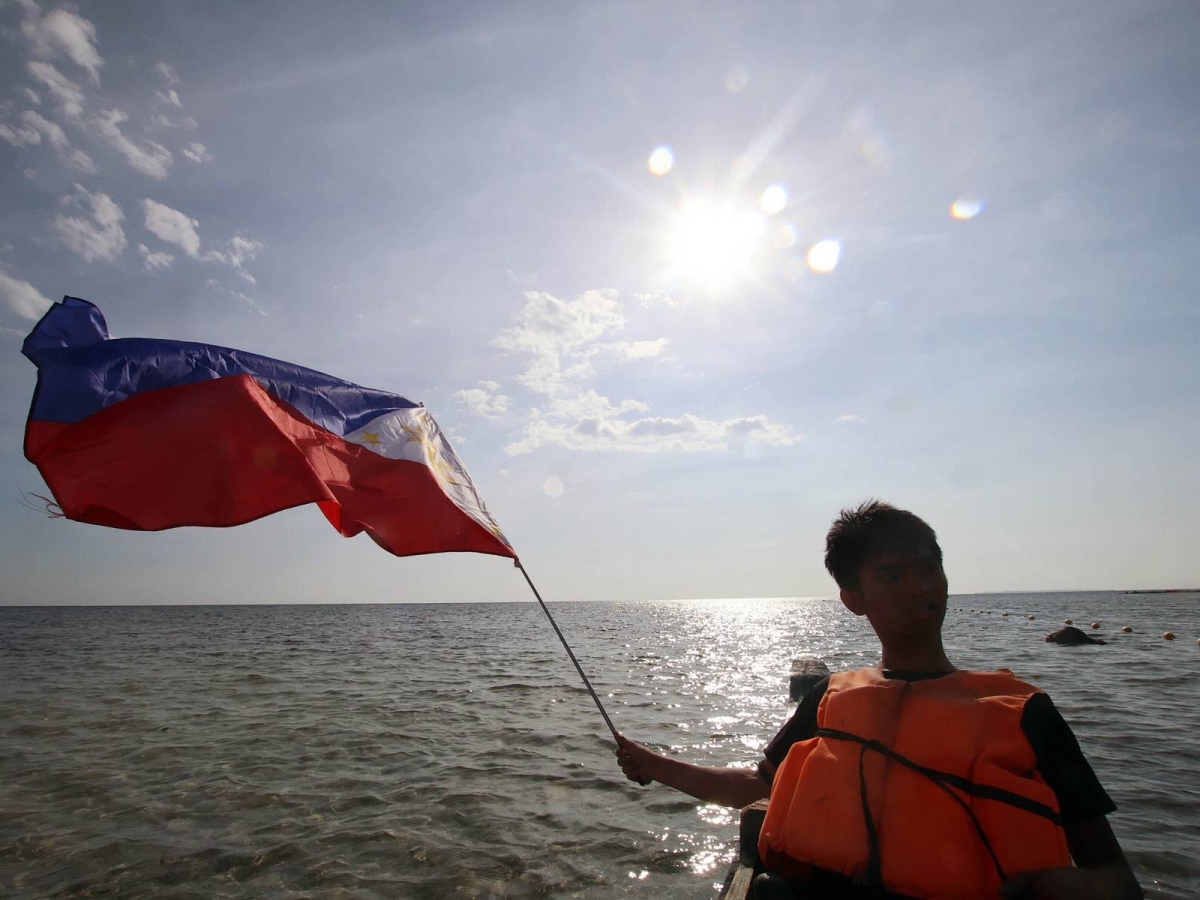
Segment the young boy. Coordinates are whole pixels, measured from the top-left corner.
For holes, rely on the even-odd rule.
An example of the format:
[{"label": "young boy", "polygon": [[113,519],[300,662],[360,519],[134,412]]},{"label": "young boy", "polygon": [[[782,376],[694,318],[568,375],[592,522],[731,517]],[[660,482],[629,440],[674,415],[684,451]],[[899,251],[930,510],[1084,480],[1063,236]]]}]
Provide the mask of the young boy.
[{"label": "young boy", "polygon": [[814,686],[766,750],[756,770],[693,766],[619,736],[618,761],[630,781],[658,781],[708,802],[735,807],[771,797],[758,848],[776,886],[787,884],[801,897],[982,898],[1139,898],[1143,894],[1104,816],[1116,809],[1081,753],[1077,741],[1047,695],[1005,672],[977,673],[956,670],[943,650],[941,630],[947,604],[947,583],[934,530],[914,514],[875,500],[842,512],[828,532],[825,561],[848,610],[869,620],[883,648],[880,667],[833,675]]}]

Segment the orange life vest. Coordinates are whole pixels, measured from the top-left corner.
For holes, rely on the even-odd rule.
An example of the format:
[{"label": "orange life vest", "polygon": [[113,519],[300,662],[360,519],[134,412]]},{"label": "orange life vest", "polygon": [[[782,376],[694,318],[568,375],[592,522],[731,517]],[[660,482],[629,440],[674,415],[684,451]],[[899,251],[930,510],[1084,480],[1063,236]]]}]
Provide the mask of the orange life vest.
[{"label": "orange life vest", "polygon": [[775,776],[759,844],[760,857],[769,869],[803,878],[815,866],[897,894],[929,900],[974,900],[997,897],[1002,881],[1017,872],[1072,865],[1056,797],[1037,772],[1035,755],[1020,725],[1025,703],[1038,691],[1005,670],[992,673],[954,672],[938,678],[912,682],[885,678],[877,668],[832,675],[817,712],[818,737],[794,744]]}]

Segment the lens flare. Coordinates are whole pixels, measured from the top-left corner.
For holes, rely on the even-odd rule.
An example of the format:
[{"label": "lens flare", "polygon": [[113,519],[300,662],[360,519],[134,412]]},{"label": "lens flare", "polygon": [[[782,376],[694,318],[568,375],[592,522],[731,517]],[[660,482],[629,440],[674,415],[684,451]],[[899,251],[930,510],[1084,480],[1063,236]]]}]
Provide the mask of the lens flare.
[{"label": "lens flare", "polygon": [[731,93],[740,93],[747,86],[749,79],[749,74],[743,66],[739,65],[734,65],[727,71],[725,79],[725,87]]},{"label": "lens flare", "polygon": [[774,184],[763,191],[759,201],[760,207],[765,214],[774,215],[783,210],[787,203],[788,197],[786,189],[782,185]]},{"label": "lens flare", "polygon": [[840,242],[836,240],[825,240],[812,245],[807,254],[808,267],[815,273],[824,274],[832,272],[838,265],[841,251]]},{"label": "lens flare", "polygon": [[955,220],[964,221],[971,219],[978,215],[983,209],[983,205],[982,201],[971,198],[959,198],[952,203],[950,207],[950,214]]},{"label": "lens flare", "polygon": [[564,485],[561,479],[552,475],[544,481],[543,490],[548,497],[555,498],[562,496],[564,489]]},{"label": "lens flare", "polygon": [[667,174],[672,169],[674,161],[673,151],[667,146],[663,145],[656,148],[651,154],[648,161],[648,167],[650,172],[656,176],[662,176]]},{"label": "lens flare", "polygon": [[798,281],[805,275],[806,267],[804,260],[799,257],[793,257],[784,264],[783,271],[784,277],[793,282]]},{"label": "lens flare", "polygon": [[789,223],[782,223],[773,230],[772,237],[772,242],[777,249],[786,249],[794,245],[798,238],[797,232],[794,226]]}]

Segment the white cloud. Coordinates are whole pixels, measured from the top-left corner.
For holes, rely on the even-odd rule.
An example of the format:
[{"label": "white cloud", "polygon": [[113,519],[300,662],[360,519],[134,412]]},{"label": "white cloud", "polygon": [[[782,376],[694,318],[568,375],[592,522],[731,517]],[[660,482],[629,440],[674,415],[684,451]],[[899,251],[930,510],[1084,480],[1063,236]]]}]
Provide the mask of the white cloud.
[{"label": "white cloud", "polygon": [[664,356],[667,342],[667,338],[661,338],[651,341],[623,342],[615,342],[596,345],[588,350],[586,355],[610,354],[621,361],[632,361],[645,359],[660,358]]},{"label": "white cloud", "polygon": [[45,85],[63,113],[71,119],[78,119],[82,114],[85,99],[82,89],[60,72],[51,64],[32,60],[28,65],[29,72]]},{"label": "white cloud", "polygon": [[191,218],[184,213],[149,199],[143,199],[144,223],[146,229],[163,241],[178,246],[189,256],[195,257],[199,256],[200,239],[196,229],[199,225],[198,221]]},{"label": "white cloud", "polygon": [[62,198],[60,202],[65,206],[90,208],[89,216],[56,216],[51,224],[61,240],[72,250],[89,262],[99,259],[112,261],[122,253],[126,244],[126,238],[121,223],[125,218],[120,206],[107,195],[99,192],[92,193],[76,183],[74,194]]},{"label": "white cloud", "polygon": [[838,417],[835,421],[835,423],[861,423],[865,421],[863,416],[856,414],[845,414]]},{"label": "white cloud", "polygon": [[621,330],[625,323],[615,292],[608,290],[589,290],[573,301],[565,302],[545,292],[527,292],[525,305],[517,315],[518,324],[504,331],[494,340],[495,346],[533,356],[529,366],[518,378],[519,382],[538,392],[552,395],[566,391],[568,377],[580,377],[583,372],[567,377],[562,369],[563,356],[600,337],[609,330]]},{"label": "white cloud", "polygon": [[238,235],[228,241],[225,251],[209,250],[204,255],[205,260],[222,263],[236,269],[239,276],[251,284],[257,284],[256,279],[244,268],[244,264],[254,260],[259,253],[266,247],[257,241]]},{"label": "white cloud", "polygon": [[31,103],[35,105],[41,105],[41,97],[37,92],[27,86],[23,86],[17,90]]},{"label": "white cloud", "polygon": [[194,118],[188,117],[178,121],[174,121],[167,117],[160,114],[151,117],[148,121],[148,126],[156,128],[169,129],[182,128],[186,130],[194,130],[198,128],[198,124]]},{"label": "white cloud", "polygon": [[204,144],[197,142],[192,142],[189,147],[182,150],[182,154],[187,158],[192,161],[199,164],[209,162],[214,158],[211,153],[207,150]]},{"label": "white cloud", "polygon": [[728,450],[730,446],[751,443],[786,446],[798,443],[802,438],[786,426],[771,422],[765,415],[717,420],[686,413],[672,419],[668,417],[621,418],[614,408],[606,412],[573,419],[562,419],[535,411],[526,427],[524,437],[504,448],[509,455],[522,455],[549,443],[579,451],[656,452],[695,452]]},{"label": "white cloud", "polygon": [[688,300],[673,297],[669,294],[663,291],[652,292],[634,295],[635,299],[639,301],[644,308],[651,308],[658,305],[670,307],[677,307],[685,304]]},{"label": "white cloud", "polygon": [[227,288],[218,280],[214,278],[211,278],[206,281],[207,286],[216,291],[222,294],[242,301],[255,312],[260,316],[265,317],[269,315],[268,311],[262,308],[254,298],[242,292]]},{"label": "white cloud", "polygon": [[15,146],[40,144],[43,137],[57,150],[61,158],[67,165],[88,173],[94,173],[98,170],[90,157],[82,151],[71,147],[63,129],[57,124],[46,119],[35,111],[27,110],[21,115],[22,124],[16,129],[0,122],[0,137]]},{"label": "white cloud", "polygon": [[489,419],[494,419],[507,411],[512,398],[501,393],[499,384],[493,381],[481,381],[478,388],[459,390],[453,395],[453,399],[471,412]]},{"label": "white cloud", "polygon": [[31,284],[8,274],[0,268],[0,297],[11,312],[24,319],[33,320],[39,319],[51,305],[51,301],[46,298]]},{"label": "white cloud", "polygon": [[599,395],[594,389],[590,388],[571,398],[559,398],[552,400],[547,413],[552,417],[564,419],[609,418],[631,412],[649,412],[649,405],[643,401],[628,399],[614,405],[609,398]]},{"label": "white cloud", "polygon": [[100,113],[95,119],[95,123],[101,135],[109,144],[120,152],[134,169],[157,180],[164,180],[174,159],[169,150],[156,142],[148,140],[139,145],[124,135],[118,126],[129,118],[123,111],[113,109]]},{"label": "white cloud", "polygon": [[95,174],[98,170],[97,166],[91,158],[83,151],[76,148],[72,148],[63,151],[62,156],[63,161],[69,166],[89,174]]},{"label": "white cloud", "polygon": [[176,107],[181,107],[182,103],[177,92],[173,88],[165,92],[155,91],[155,97],[160,101]]},{"label": "white cloud", "polygon": [[170,86],[176,86],[180,84],[180,79],[175,69],[167,63],[159,61],[155,65],[155,69],[166,82]]},{"label": "white cloud", "polygon": [[511,269],[505,269],[506,276],[515,283],[525,285],[531,285],[537,282],[537,274],[536,272],[523,275],[518,273]]},{"label": "white cloud", "polygon": [[174,259],[173,255],[169,253],[152,251],[144,244],[139,243],[138,250],[142,257],[145,271],[152,271],[171,267]]},{"label": "white cloud", "polygon": [[61,8],[53,10],[44,16],[39,16],[36,4],[24,4],[26,16],[21,26],[22,34],[30,41],[32,54],[43,59],[65,56],[88,73],[89,79],[95,86],[100,84],[99,71],[104,63],[95,45],[96,31],[94,24],[71,11]]},{"label": "white cloud", "polygon": [[60,126],[46,119],[33,110],[22,113],[22,121],[29,127],[34,129],[42,135],[57,149],[62,150],[69,147],[69,143],[63,130]]},{"label": "white cloud", "polygon": [[573,450],[642,452],[726,450],[733,445],[791,445],[802,439],[787,426],[771,422],[765,414],[717,420],[687,413],[674,417],[647,417],[650,407],[645,401],[630,399],[614,402],[584,383],[596,373],[589,360],[603,355],[619,362],[664,358],[668,342],[666,338],[646,341],[599,342],[607,333],[623,329],[627,321],[614,291],[593,290],[583,293],[573,302],[564,302],[547,293],[529,292],[517,318],[518,324],[503,331],[493,344],[530,357],[527,367],[518,377],[519,383],[550,398],[548,407],[531,410],[520,438],[504,448],[511,455],[520,455],[550,444]]},{"label": "white cloud", "polygon": [[40,144],[42,137],[38,130],[23,124],[14,128],[6,123],[0,123],[0,138],[15,146],[35,145]]}]

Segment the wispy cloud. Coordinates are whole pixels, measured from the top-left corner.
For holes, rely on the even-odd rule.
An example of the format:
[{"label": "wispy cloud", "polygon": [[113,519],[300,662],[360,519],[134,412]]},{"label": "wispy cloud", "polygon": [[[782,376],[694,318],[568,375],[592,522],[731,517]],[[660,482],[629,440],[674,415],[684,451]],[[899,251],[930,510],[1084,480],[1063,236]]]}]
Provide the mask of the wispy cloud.
[{"label": "wispy cloud", "polygon": [[164,79],[168,86],[174,87],[180,85],[180,79],[175,69],[169,64],[165,62],[159,61],[154,66],[155,71]]},{"label": "wispy cloud", "polygon": [[626,323],[614,290],[589,290],[573,301],[563,301],[545,292],[530,292],[526,294],[526,303],[518,314],[518,324],[505,330],[493,343],[500,348],[530,355],[531,361],[527,368],[518,378],[519,382],[540,393],[553,395],[567,390],[569,378],[591,372],[590,368],[585,366],[575,369],[574,373],[563,367],[564,358],[609,331],[622,329]]},{"label": "wispy cloud", "polygon": [[[261,242],[237,234],[225,243],[224,249],[211,249],[201,252],[200,223],[185,213],[145,197],[142,202],[145,229],[164,242],[180,248],[188,257],[231,267],[241,279],[252,285],[257,284],[255,277],[247,270],[246,264],[254,260],[265,247]],[[255,305],[253,299],[242,295],[250,304]],[[143,264],[151,265],[145,259]]]},{"label": "wispy cloud", "polygon": [[104,63],[96,47],[96,30],[93,23],[71,11],[60,7],[42,16],[38,6],[32,2],[23,2],[25,16],[21,25],[21,33],[29,41],[31,54],[41,59],[65,57],[85,71],[91,83],[98,86],[100,82],[100,70]]},{"label": "wispy cloud", "polygon": [[204,163],[212,161],[213,156],[207,149],[203,143],[197,142],[192,142],[189,146],[181,151],[186,158],[198,164]]},{"label": "wispy cloud", "polygon": [[264,309],[263,309],[256,299],[241,291],[234,289],[228,288],[215,278],[209,278],[206,282],[207,286],[219,294],[239,300],[260,316],[266,317],[270,314]]},{"label": "wispy cloud", "polygon": [[840,423],[861,423],[865,422],[865,418],[863,416],[856,414],[844,414],[835,419],[835,424]]},{"label": "wispy cloud", "polygon": [[28,110],[22,113],[20,125],[14,128],[5,123],[0,123],[0,138],[15,146],[32,145],[41,144],[43,137],[56,150],[64,163],[71,167],[91,174],[97,171],[95,164],[87,154],[71,146],[61,126],[48,120],[35,111]]},{"label": "wispy cloud", "polygon": [[13,127],[5,123],[0,123],[0,138],[14,146],[20,146],[41,144],[42,134],[36,129],[24,124]]},{"label": "wispy cloud", "polygon": [[227,242],[225,250],[208,250],[204,255],[205,260],[222,263],[235,269],[241,278],[251,284],[257,283],[253,275],[245,268],[245,264],[254,260],[265,247],[263,243],[237,234]]},{"label": "wispy cloud", "polygon": [[145,228],[161,240],[179,247],[190,257],[198,257],[200,248],[200,239],[197,229],[200,223],[184,213],[149,199],[143,199],[144,223]]},{"label": "wispy cloud", "polygon": [[119,205],[104,193],[90,191],[76,183],[74,193],[59,200],[63,206],[86,209],[86,216],[56,216],[51,225],[61,241],[70,249],[87,261],[103,260],[114,261],[123,251],[126,245],[126,237],[121,223],[125,217]]},{"label": "wispy cloud", "polygon": [[146,140],[139,145],[121,132],[120,124],[128,120],[128,115],[120,110],[115,109],[102,112],[95,118],[95,124],[99,133],[110,145],[124,156],[133,169],[157,180],[164,180],[173,161],[173,156],[167,148],[153,141]]},{"label": "wispy cloud", "polygon": [[33,320],[40,318],[51,305],[51,301],[46,298],[30,283],[10,275],[0,267],[0,298],[11,312],[24,319]]},{"label": "wispy cloud", "polygon": [[173,89],[169,89],[165,92],[155,91],[155,97],[160,101],[176,107],[182,107],[182,103],[177,92]]},{"label": "wispy cloud", "polygon": [[180,128],[194,131],[199,127],[197,121],[191,117],[186,117],[176,121],[162,115],[154,115],[149,119],[147,124],[151,127],[162,129],[175,129]]},{"label": "wispy cloud", "polygon": [[550,444],[573,450],[643,452],[727,450],[731,445],[752,443],[785,446],[802,440],[790,428],[761,415],[715,419],[688,413],[672,417],[648,415],[650,404],[638,399],[612,400],[585,383],[595,374],[592,359],[622,363],[665,358],[667,338],[639,341],[600,341],[609,333],[625,329],[627,321],[615,290],[584,291],[575,301],[566,302],[546,293],[529,292],[515,325],[505,330],[493,343],[502,348],[529,357],[527,368],[516,377],[519,383],[548,398],[547,404],[530,410],[521,437],[504,448],[511,455],[521,455]]},{"label": "wispy cloud", "polygon": [[572,422],[534,411],[523,438],[505,448],[510,455],[521,455],[548,444],[584,451],[661,452],[677,451],[690,452],[728,450],[731,445],[752,442],[769,445],[786,446],[797,443],[803,439],[786,426],[771,422],[766,415],[717,420],[690,414],[673,417],[647,417],[631,420],[619,418],[619,407],[614,407],[602,414],[582,417]]},{"label": "wispy cloud", "polygon": [[656,306],[675,307],[681,306],[687,303],[686,299],[675,297],[668,293],[663,291],[655,291],[653,292],[635,294],[634,298],[639,301],[642,306],[646,308],[652,308]]},{"label": "wispy cloud", "polygon": [[138,251],[143,260],[143,266],[146,271],[153,271],[161,269],[170,268],[173,262],[174,258],[173,254],[161,251],[152,251],[144,244],[138,244]]},{"label": "wispy cloud", "polygon": [[660,338],[655,340],[639,341],[632,342],[626,341],[598,344],[588,350],[587,356],[606,354],[610,355],[621,361],[631,361],[649,359],[661,359],[666,355],[667,338]]},{"label": "wispy cloud", "polygon": [[490,419],[494,419],[507,411],[512,398],[500,393],[500,385],[493,381],[481,381],[478,387],[458,391],[453,395],[453,399],[466,409],[475,414]]},{"label": "wispy cloud", "polygon": [[63,115],[71,119],[78,119],[82,116],[85,99],[83,91],[77,84],[60,72],[51,64],[35,60],[28,63],[28,71],[47,88]]}]

